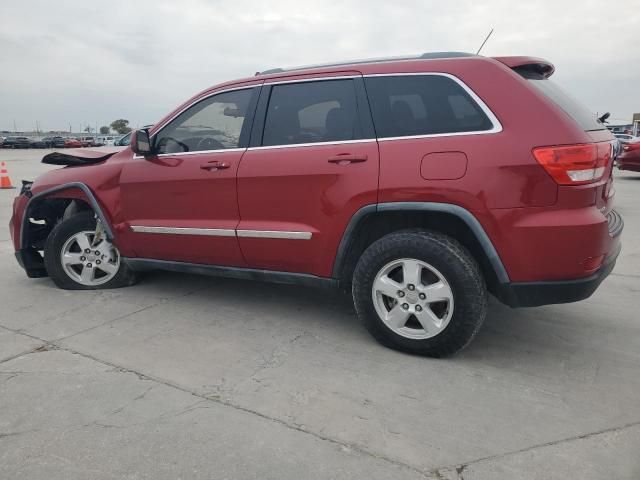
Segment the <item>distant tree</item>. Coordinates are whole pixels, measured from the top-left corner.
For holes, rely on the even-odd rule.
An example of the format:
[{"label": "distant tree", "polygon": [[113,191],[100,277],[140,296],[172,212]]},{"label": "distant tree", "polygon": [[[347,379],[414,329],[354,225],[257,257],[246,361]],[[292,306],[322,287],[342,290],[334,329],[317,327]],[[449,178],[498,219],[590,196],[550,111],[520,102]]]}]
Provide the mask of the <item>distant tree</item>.
[{"label": "distant tree", "polygon": [[124,134],[129,133],[132,129],[128,126],[129,122],[129,121],[125,119],[120,119],[113,121],[110,126],[114,130],[120,134]]},{"label": "distant tree", "polygon": [[100,134],[105,135],[109,134],[110,130],[111,129],[107,126],[101,126],[99,130],[100,132]]},{"label": "distant tree", "polygon": [[87,126],[84,130],[84,132],[91,133],[93,132],[93,128],[91,126]]}]

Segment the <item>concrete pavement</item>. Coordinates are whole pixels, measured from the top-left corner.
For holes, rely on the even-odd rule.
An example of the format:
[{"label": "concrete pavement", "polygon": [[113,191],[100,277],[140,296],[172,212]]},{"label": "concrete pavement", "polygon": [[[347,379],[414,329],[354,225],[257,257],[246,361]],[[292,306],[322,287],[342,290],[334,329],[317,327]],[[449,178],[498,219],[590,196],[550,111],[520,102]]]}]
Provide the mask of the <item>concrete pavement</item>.
[{"label": "concrete pavement", "polygon": [[[640,282],[640,174],[616,172],[617,208],[625,220],[623,252],[614,273],[590,299],[576,304],[513,310],[492,301],[487,321],[475,343],[454,359],[434,360],[409,356],[380,347],[357,322],[348,296],[305,288],[166,273],[149,274],[135,287],[110,291],[76,292],[57,290],[49,279],[28,279],[16,263],[6,227],[15,190],[0,193],[0,269],[0,478],[24,479],[53,478],[186,478],[435,478],[458,479],[640,478],[640,318],[638,314]],[[49,168],[36,162],[40,151],[0,151],[15,184]]]}]

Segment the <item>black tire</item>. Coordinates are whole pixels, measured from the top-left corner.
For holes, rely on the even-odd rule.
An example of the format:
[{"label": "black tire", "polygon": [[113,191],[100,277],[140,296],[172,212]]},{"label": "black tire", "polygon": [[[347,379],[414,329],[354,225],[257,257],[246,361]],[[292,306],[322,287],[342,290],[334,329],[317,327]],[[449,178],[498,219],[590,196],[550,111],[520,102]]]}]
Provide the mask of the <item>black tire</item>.
[{"label": "black tire", "polygon": [[[486,316],[487,306],[487,291],[485,282],[477,263],[465,248],[452,238],[436,232],[423,230],[404,230],[382,237],[367,248],[359,260],[354,273],[352,291],[355,306],[358,316],[375,339],[387,347],[408,353],[433,357],[445,357],[455,354],[467,346],[478,332]],[[376,310],[372,296],[373,283],[378,272],[386,265],[395,259],[410,258],[422,261],[435,267],[445,278],[450,285],[454,300],[453,314],[447,326],[439,333],[433,337],[419,340],[405,337],[395,332],[383,322]]]},{"label": "black tire", "polygon": [[96,220],[93,212],[86,211],[77,214],[61,222],[54,227],[47,239],[44,251],[44,261],[47,272],[58,288],[72,290],[86,290],[118,288],[135,284],[137,280],[137,274],[121,261],[116,275],[104,284],[91,286],[78,283],[65,272],[60,258],[60,254],[64,245],[69,238],[81,231],[94,230],[96,226]]}]

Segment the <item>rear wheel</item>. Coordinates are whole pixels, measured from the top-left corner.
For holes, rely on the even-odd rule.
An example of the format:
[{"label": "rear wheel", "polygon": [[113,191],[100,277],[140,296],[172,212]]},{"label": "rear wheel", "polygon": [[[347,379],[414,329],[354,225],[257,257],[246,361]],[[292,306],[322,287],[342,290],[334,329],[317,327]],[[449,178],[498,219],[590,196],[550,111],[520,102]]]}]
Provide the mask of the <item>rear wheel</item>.
[{"label": "rear wheel", "polygon": [[353,277],[353,294],[356,311],[368,330],[380,343],[391,348],[411,353],[436,357],[452,355],[469,344],[478,331],[484,320],[487,308],[487,295],[485,283],[477,264],[468,252],[455,240],[439,233],[420,230],[409,230],[390,234],[373,243],[363,254],[358,263]]},{"label": "rear wheel", "polygon": [[49,275],[57,286],[64,289],[94,289],[115,288],[134,284],[136,280],[135,273],[122,261],[119,251],[106,237],[98,227],[93,212],[82,212],[58,224],[52,231],[47,239],[44,254],[45,265]]}]

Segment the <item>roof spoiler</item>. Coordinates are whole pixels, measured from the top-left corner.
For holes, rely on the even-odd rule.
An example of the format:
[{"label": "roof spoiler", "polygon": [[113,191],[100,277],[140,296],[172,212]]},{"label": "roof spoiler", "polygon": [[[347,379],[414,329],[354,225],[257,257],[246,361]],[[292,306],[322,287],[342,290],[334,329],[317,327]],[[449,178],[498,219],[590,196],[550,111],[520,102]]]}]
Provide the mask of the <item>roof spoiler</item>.
[{"label": "roof spoiler", "polygon": [[551,62],[537,57],[517,56],[508,56],[504,57],[491,57],[512,69],[527,70],[537,73],[547,78],[551,76],[555,71],[555,67]]}]

